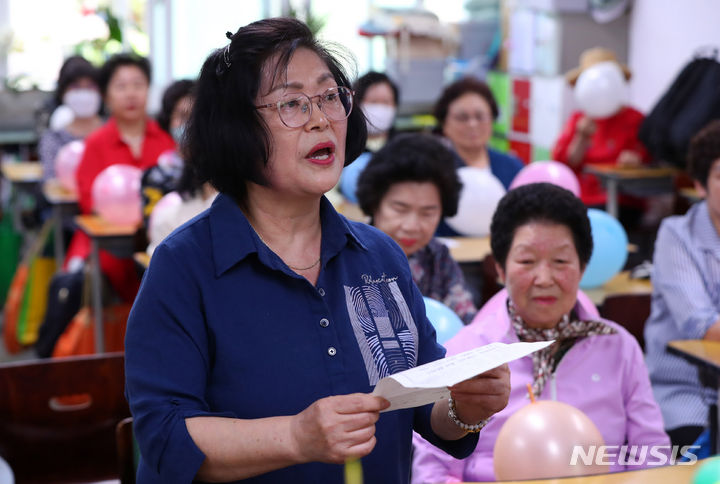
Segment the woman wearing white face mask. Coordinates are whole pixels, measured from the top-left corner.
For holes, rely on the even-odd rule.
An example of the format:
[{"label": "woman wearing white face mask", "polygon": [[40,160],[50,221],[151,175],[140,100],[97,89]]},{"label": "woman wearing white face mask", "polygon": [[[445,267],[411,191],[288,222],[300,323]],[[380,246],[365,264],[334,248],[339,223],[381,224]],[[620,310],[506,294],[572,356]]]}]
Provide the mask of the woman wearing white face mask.
[{"label": "woman wearing white face mask", "polygon": [[342,177],[338,186],[343,196],[352,203],[357,203],[358,201],[355,193],[359,176],[367,165],[373,153],[381,149],[394,134],[393,126],[395,119],[399,97],[398,87],[386,74],[370,71],[356,80],[353,87],[357,104],[361,109],[366,120],[367,130],[367,139],[364,151],[353,163],[343,171]]},{"label": "woman wearing white face mask", "polygon": [[[55,177],[54,161],[59,149],[64,145],[72,141],[84,138],[102,125],[102,120],[99,115],[101,104],[101,97],[98,85],[98,71],[86,60],[79,56],[74,56],[67,59],[60,70],[54,101],[60,105],[51,118],[50,128],[43,133],[39,143],[39,154],[43,167],[44,179]],[[66,116],[71,120],[62,122],[62,118]]]},{"label": "woman wearing white face mask", "polygon": [[393,126],[397,109],[399,93],[396,85],[386,74],[372,71],[357,79],[354,87],[356,99],[364,114],[367,121],[368,138],[365,150],[374,152],[380,149],[394,133]]}]

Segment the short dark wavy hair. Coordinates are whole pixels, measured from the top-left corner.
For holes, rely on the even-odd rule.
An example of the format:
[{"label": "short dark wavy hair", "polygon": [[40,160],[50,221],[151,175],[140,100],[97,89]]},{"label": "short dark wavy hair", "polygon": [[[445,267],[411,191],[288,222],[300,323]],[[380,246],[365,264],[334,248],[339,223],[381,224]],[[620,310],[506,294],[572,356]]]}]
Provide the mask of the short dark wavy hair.
[{"label": "short dark wavy hair", "polygon": [[[185,134],[189,158],[195,165],[196,172],[201,182],[208,181],[219,191],[228,194],[241,204],[246,198],[246,182],[250,181],[262,185],[268,183],[263,171],[269,159],[271,137],[267,126],[255,105],[262,78],[262,71],[267,61],[277,55],[273,70],[276,76],[283,76],[294,52],[300,48],[306,48],[317,54],[327,65],[338,85],[350,88],[351,83],[339,60],[340,54],[321,44],[303,22],[289,18],[271,18],[255,22],[241,28],[232,36],[228,51],[224,48],[214,51],[203,64],[198,81],[195,101]],[[348,118],[345,158],[345,165],[349,164],[363,151],[367,136],[366,123],[361,110],[354,107]]]},{"label": "short dark wavy hair", "polygon": [[99,81],[100,89],[103,97],[106,95],[108,86],[115,73],[120,67],[131,66],[137,67],[144,75],[150,85],[152,77],[150,61],[144,57],[129,53],[121,53],[114,55],[104,63],[100,70]]},{"label": "short dark wavy hair", "polygon": [[499,109],[496,101],[489,87],[485,82],[473,77],[466,77],[456,81],[445,87],[434,107],[433,113],[438,123],[437,131],[441,132],[446,120],[450,104],[463,95],[469,93],[474,93],[479,95],[488,103],[494,120],[499,116]]},{"label": "short dark wavy hair", "polygon": [[442,213],[444,217],[451,217],[457,213],[459,196],[462,186],[454,167],[454,155],[433,135],[417,134],[400,134],[390,141],[374,155],[358,179],[356,195],[361,209],[366,215],[373,216],[392,185],[403,182],[431,182],[437,186],[442,204]]},{"label": "short dark wavy hair", "polygon": [[163,93],[160,111],[157,116],[157,121],[161,128],[170,134],[170,124],[172,113],[178,101],[187,96],[194,96],[195,82],[196,81],[186,79],[175,81],[168,86]]},{"label": "short dark wavy hair", "polygon": [[593,251],[593,241],[590,223],[585,205],[571,192],[561,187],[547,183],[533,183],[512,189],[500,200],[493,217],[491,225],[491,247],[494,258],[501,267],[505,268],[508,254],[518,228],[532,222],[544,222],[563,225],[570,229],[582,270],[586,267]]},{"label": "short dark wavy hair", "polygon": [[707,180],[711,169],[714,162],[720,159],[720,120],[714,120],[709,123],[692,138],[689,146],[687,159],[688,163],[688,170],[693,178],[699,182],[705,188],[707,188]]},{"label": "short dark wavy hair", "polygon": [[99,73],[97,68],[84,58],[78,55],[69,57],[65,60],[60,70],[54,97],[55,101],[58,105],[62,104],[64,95],[71,84],[79,79],[86,78],[99,85]]},{"label": "short dark wavy hair", "polygon": [[399,90],[397,84],[388,76],[386,74],[374,71],[370,71],[357,79],[354,85],[355,97],[355,102],[359,105],[363,102],[368,89],[373,85],[381,83],[385,83],[389,85],[393,93],[394,103],[397,107],[399,104]]}]

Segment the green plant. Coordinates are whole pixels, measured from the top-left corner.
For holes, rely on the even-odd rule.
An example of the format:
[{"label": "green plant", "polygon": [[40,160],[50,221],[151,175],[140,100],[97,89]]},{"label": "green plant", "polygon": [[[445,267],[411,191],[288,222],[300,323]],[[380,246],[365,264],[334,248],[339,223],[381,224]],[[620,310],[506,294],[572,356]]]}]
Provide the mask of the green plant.
[{"label": "green plant", "polygon": [[304,18],[298,15],[298,11],[291,7],[288,13],[288,17],[299,19],[305,22],[308,27],[315,36],[322,30],[327,22],[327,16],[315,16],[309,8],[305,13]]}]

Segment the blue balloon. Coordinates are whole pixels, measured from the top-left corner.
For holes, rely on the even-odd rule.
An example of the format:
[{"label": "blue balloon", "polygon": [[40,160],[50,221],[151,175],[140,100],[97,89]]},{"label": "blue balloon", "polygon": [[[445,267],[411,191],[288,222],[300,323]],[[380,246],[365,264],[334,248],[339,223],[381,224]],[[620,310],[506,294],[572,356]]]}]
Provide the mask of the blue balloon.
[{"label": "blue balloon", "polygon": [[717,484],[720,480],[720,458],[715,457],[702,460],[700,465],[693,475],[692,484]]},{"label": "blue balloon", "polygon": [[339,186],[340,191],[347,200],[353,203],[357,204],[358,202],[356,194],[358,179],[372,157],[372,153],[364,152],[349,165],[343,168],[342,174],[340,179]]},{"label": "blue balloon", "polygon": [[584,289],[599,287],[616,275],[624,267],[628,254],[627,250],[628,240],[627,235],[623,227],[614,217],[599,209],[588,209],[588,216],[592,230],[593,252],[579,286]]},{"label": "blue balloon", "polygon": [[425,306],[426,310],[426,314],[436,331],[436,338],[439,343],[443,344],[450,339],[464,326],[462,320],[446,305],[434,299],[428,297],[424,297]]}]

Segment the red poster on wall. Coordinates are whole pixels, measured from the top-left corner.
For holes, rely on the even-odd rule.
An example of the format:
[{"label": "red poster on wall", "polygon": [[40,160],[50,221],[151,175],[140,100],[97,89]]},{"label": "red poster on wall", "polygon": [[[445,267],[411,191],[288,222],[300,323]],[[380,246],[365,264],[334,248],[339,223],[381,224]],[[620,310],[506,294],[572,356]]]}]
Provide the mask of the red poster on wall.
[{"label": "red poster on wall", "polygon": [[511,126],[512,131],[520,133],[529,133],[530,113],[529,114],[530,102],[530,79],[514,78],[512,81],[512,105],[513,105]]},{"label": "red poster on wall", "polygon": [[525,165],[529,164],[532,160],[532,147],[530,143],[523,141],[514,140],[510,139],[509,142],[509,151],[516,156],[522,160]]}]

